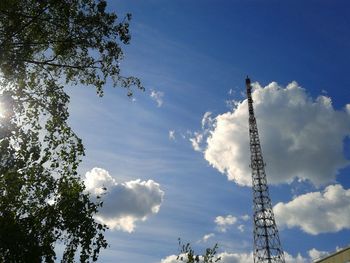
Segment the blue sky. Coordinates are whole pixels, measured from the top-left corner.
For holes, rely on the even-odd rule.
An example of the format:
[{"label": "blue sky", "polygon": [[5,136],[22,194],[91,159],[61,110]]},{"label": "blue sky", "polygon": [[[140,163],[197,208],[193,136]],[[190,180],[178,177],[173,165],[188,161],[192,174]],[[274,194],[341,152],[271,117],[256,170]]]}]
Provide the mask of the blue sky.
[{"label": "blue sky", "polygon": [[89,171],[92,190],[98,187],[97,173],[112,193],[106,196],[110,210],[102,211],[102,219],[109,215],[115,226],[105,234],[111,247],[101,253],[100,262],[171,262],[168,256],[177,253],[177,238],[191,242],[198,251],[219,242],[220,253],[229,253],[224,262],[247,262],[252,249],[252,199],[249,184],[249,148],[244,148],[248,139],[244,80],[248,74],[255,83],[254,98],[256,102],[257,118],[265,160],[273,205],[279,204],[275,211],[283,247],[290,257],[288,262],[300,262],[350,244],[350,222],[346,215],[350,213],[350,181],[349,177],[350,141],[350,105],[350,93],[348,86],[350,51],[350,4],[346,1],[209,1],[179,0],[169,1],[151,0],[145,1],[130,0],[126,1],[110,1],[109,8],[122,16],[129,11],[133,16],[131,27],[132,37],[131,44],[124,48],[125,58],[121,64],[123,74],[138,76],[146,88],[145,92],[135,91],[134,100],[127,99],[125,90],[106,86],[104,98],[98,98],[93,88],[75,87],[67,89],[71,97],[71,112],[70,123],[86,145],[86,155],[80,169],[83,176]]}]

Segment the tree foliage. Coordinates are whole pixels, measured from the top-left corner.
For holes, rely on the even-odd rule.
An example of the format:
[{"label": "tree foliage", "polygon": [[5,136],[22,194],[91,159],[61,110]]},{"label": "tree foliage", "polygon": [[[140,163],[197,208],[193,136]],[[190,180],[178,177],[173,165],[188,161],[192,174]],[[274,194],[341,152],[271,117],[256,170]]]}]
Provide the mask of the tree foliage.
[{"label": "tree foliage", "polygon": [[180,247],[179,255],[177,256],[177,260],[182,262],[189,263],[213,263],[218,262],[222,259],[221,258],[217,256],[217,254],[218,244],[215,244],[212,248],[208,248],[206,249],[204,254],[200,255],[195,253],[195,252],[190,243],[186,243],[186,244],[182,243],[181,239],[178,240],[179,244],[179,249]]},{"label": "tree foliage", "polygon": [[95,86],[99,95],[103,96],[103,87],[108,80],[115,86],[126,87],[128,96],[132,96],[132,86],[144,90],[139,80],[134,77],[125,77],[120,74],[119,62],[123,57],[121,46],[130,42],[129,22],[132,17],[128,14],[119,22],[116,13],[106,12],[106,2],[102,0],[1,0],[0,5],[0,179],[0,262],[52,262],[56,259],[55,248],[57,244],[64,247],[62,262],[73,262],[78,253],[80,262],[96,261],[101,249],[106,247],[107,243],[103,234],[107,227],[95,221],[94,217],[102,203],[91,201],[89,194],[84,191],[84,185],[77,171],[84,149],[82,142],[67,123],[69,115],[68,108],[69,98],[64,89],[64,85],[80,84]]}]

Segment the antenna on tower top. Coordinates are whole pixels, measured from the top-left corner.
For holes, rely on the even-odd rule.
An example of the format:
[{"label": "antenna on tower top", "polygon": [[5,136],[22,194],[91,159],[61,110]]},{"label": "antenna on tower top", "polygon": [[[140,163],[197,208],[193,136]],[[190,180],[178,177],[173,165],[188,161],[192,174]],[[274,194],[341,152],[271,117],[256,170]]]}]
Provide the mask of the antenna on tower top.
[{"label": "antenna on tower top", "polygon": [[254,263],[285,263],[284,256],[279,237],[277,226],[275,220],[271,202],[269,195],[269,191],[265,171],[265,164],[263,158],[259,137],[257,124],[254,113],[253,102],[251,94],[251,83],[249,78],[247,75],[246,82],[246,89],[248,101],[249,117],[249,127],[250,147],[251,157],[252,185],[253,193],[254,213],[253,217],[254,221]]}]

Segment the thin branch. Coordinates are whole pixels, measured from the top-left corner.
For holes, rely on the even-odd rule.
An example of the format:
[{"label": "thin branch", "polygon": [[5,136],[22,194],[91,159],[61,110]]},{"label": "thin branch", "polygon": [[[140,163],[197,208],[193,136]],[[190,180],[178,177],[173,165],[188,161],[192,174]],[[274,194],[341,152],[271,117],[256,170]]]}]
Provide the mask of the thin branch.
[{"label": "thin branch", "polygon": [[51,63],[49,62],[54,60],[49,59],[51,60],[41,61],[27,60],[23,60],[23,62],[28,63],[39,65],[45,65],[57,67],[71,68],[78,69],[84,69],[89,68],[96,69],[100,68],[96,66],[91,66],[102,62],[101,60],[97,61],[94,61],[94,62],[87,65],[71,65],[63,64]]}]

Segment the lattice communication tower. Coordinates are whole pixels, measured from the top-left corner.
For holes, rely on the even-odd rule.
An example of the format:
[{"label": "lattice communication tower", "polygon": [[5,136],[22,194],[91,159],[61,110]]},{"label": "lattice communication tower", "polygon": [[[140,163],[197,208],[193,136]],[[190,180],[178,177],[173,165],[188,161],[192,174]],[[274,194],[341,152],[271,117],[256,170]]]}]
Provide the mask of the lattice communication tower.
[{"label": "lattice communication tower", "polygon": [[249,117],[249,129],[250,143],[251,159],[252,181],[254,212],[253,218],[254,220],[254,263],[285,263],[284,256],[279,237],[278,230],[276,225],[268,188],[265,170],[265,164],[263,160],[262,152],[259,137],[256,119],[254,114],[253,101],[251,93],[251,89],[252,89],[250,80],[247,76],[246,81],[246,89],[248,101]]}]

